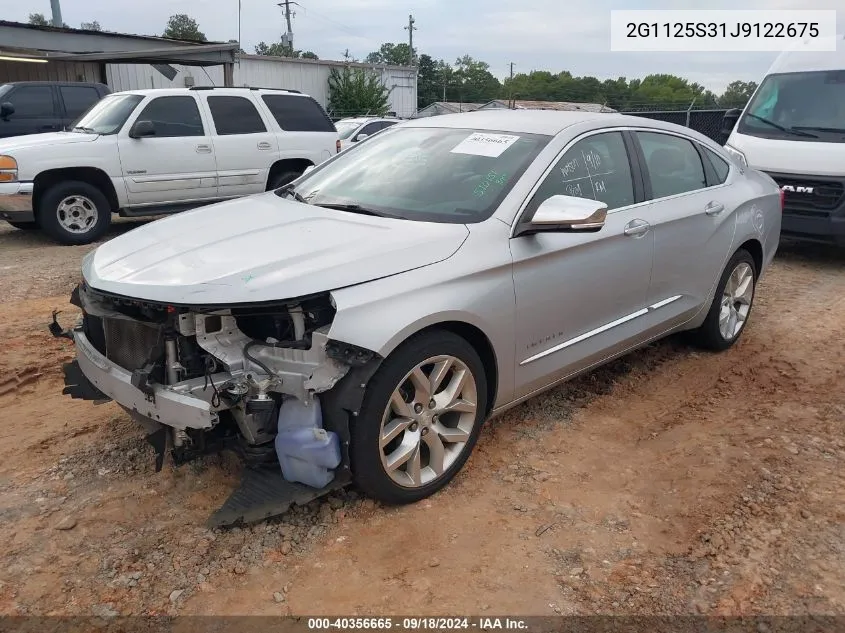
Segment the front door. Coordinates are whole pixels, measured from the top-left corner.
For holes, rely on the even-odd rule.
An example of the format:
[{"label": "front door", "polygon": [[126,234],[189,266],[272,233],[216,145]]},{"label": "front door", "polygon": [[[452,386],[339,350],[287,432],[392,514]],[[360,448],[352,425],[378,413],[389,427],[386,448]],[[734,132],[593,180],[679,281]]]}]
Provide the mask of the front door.
[{"label": "front door", "polygon": [[643,331],[639,318],[645,311],[653,258],[653,233],[642,216],[642,206],[633,206],[641,197],[641,186],[635,187],[628,151],[622,133],[613,131],[586,136],[571,146],[557,162],[525,209],[530,216],[542,201],[553,195],[565,195],[602,200],[609,208],[605,226],[596,233],[541,233],[513,238],[511,242],[516,300],[516,397],[525,396],[567,375],[585,368],[638,342]]},{"label": "front door", "polygon": [[[142,108],[140,114],[120,131],[118,141],[122,169],[130,206],[177,204],[209,200],[217,197],[215,150],[193,95],[155,96]],[[132,124],[139,121],[151,121],[156,133],[152,136],[134,139],[128,135]]]}]

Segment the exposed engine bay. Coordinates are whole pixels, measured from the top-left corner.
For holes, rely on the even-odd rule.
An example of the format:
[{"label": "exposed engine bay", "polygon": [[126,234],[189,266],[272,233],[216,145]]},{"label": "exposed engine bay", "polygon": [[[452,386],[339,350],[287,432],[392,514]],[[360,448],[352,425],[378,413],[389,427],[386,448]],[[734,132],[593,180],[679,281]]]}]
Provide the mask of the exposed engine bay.
[{"label": "exposed engine bay", "polygon": [[[99,401],[114,400],[147,430],[147,438],[156,451],[156,471],[161,469],[167,451],[178,466],[201,456],[228,448],[237,451],[251,469],[267,466],[262,477],[283,481],[279,466],[299,475],[284,477],[300,489],[306,487],[315,490],[307,500],[349,482],[349,415],[356,416],[366,382],[380,362],[376,353],[329,339],[328,334],[336,310],[328,293],[273,305],[220,307],[175,306],[99,293],[83,282],[75,290],[70,301],[84,312],[76,328],[64,333],[53,318],[52,334],[73,339],[77,347],[77,360],[65,365],[65,393],[77,398]],[[299,443],[276,441],[284,427]],[[335,459],[325,457],[334,445]],[[300,433],[304,424],[314,433]]]}]

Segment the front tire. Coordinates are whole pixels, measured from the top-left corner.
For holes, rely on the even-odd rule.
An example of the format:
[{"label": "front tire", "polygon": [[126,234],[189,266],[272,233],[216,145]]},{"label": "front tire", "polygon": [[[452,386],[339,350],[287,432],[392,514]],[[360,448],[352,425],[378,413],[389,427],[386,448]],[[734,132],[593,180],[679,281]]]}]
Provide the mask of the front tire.
[{"label": "front tire", "polygon": [[694,342],[701,347],[715,351],[724,351],[736,343],[744,329],[750,316],[756,287],[757,273],[755,262],[750,253],[740,248],[733,256],[726,267],[718,284],[710,309],[702,326],[692,333]]},{"label": "front tire", "polygon": [[58,242],[68,245],[79,245],[88,244],[101,238],[107,231],[111,221],[111,208],[105,195],[95,186],[83,181],[65,181],[53,185],[41,197],[38,212],[38,221],[45,232]]},{"label": "front tire", "polygon": [[367,385],[363,406],[351,430],[351,464],[355,482],[368,495],[385,503],[400,504],[416,502],[433,494],[451,481],[467,460],[476,442],[487,411],[487,382],[482,362],[473,347],[462,338],[448,331],[432,331],[413,337],[390,354]]}]

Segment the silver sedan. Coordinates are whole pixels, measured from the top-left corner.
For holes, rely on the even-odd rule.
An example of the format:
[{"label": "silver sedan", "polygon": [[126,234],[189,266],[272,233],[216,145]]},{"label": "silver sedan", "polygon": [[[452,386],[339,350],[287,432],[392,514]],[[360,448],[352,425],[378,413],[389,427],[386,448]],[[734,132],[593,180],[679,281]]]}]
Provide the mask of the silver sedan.
[{"label": "silver sedan", "polygon": [[75,303],[83,309],[84,319],[68,333],[78,348],[77,360],[66,367],[67,392],[80,398],[116,400],[182,462],[212,446],[238,446],[244,456],[271,464],[281,486],[295,482],[319,493],[353,482],[375,498],[394,503],[414,502],[434,493],[452,479],[466,461],[486,420],[568,379],[674,332],[688,330],[703,347],[722,351],[735,344],[748,323],[758,281],[774,257],[780,234],[782,197],[771,178],[737,163],[717,144],[689,129],[662,122],[613,114],[535,111],[493,111],[435,117],[401,123],[313,168],[289,186],[273,192],[213,205],[152,223],[107,242],[86,258]]}]

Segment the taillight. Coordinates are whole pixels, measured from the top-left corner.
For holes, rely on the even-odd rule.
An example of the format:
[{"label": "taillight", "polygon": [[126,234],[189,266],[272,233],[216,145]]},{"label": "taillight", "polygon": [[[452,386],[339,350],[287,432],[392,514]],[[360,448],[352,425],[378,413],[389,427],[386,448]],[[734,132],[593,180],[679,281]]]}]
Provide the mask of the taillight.
[{"label": "taillight", "polygon": [[341,149],[341,141],[338,139],[336,142],[336,153],[340,153]]},{"label": "taillight", "polygon": [[785,207],[785,192],[782,188],[779,192],[780,196],[780,204],[781,212],[783,212]]}]

